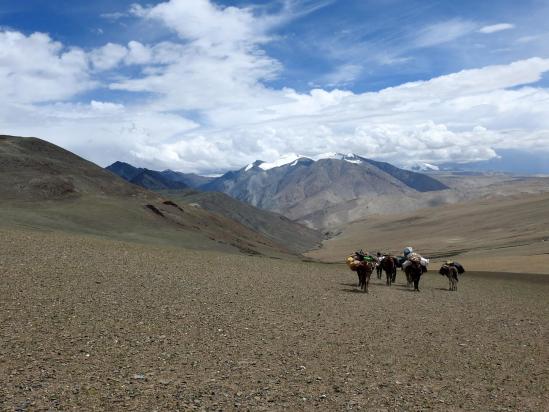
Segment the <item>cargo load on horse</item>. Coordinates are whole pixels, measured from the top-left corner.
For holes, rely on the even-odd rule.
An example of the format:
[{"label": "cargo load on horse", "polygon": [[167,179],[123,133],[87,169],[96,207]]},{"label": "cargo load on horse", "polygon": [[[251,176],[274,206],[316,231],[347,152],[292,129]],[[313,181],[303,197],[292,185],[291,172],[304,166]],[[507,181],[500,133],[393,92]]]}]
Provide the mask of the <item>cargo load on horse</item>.
[{"label": "cargo load on horse", "polygon": [[454,266],[457,270],[459,274],[463,274],[465,271],[464,267],[459,263],[451,260],[447,260],[445,263],[445,265],[452,266]]},{"label": "cargo load on horse", "polygon": [[365,266],[366,264],[370,265],[374,265],[377,260],[375,257],[368,254],[360,250],[347,257],[346,262],[351,270],[355,271],[361,266]]},{"label": "cargo load on horse", "polygon": [[464,274],[465,270],[462,265],[457,262],[450,261],[446,261],[441,267],[438,274],[448,277],[449,283],[449,291],[457,291],[457,285],[459,280],[458,278],[458,274]]},{"label": "cargo load on horse", "polygon": [[422,257],[419,253],[411,251],[408,251],[408,253],[406,253],[407,249],[412,249],[410,248],[406,248],[405,251],[405,255],[406,261],[402,263],[402,269],[405,270],[407,266],[408,266],[413,262],[418,262],[424,269],[425,272],[429,263],[429,259]]},{"label": "cargo load on horse", "polygon": [[368,291],[368,285],[370,278],[370,276],[377,261],[375,257],[369,255],[361,250],[356,252],[347,258],[346,262],[350,269],[357,272],[359,282],[358,287],[367,293]]}]

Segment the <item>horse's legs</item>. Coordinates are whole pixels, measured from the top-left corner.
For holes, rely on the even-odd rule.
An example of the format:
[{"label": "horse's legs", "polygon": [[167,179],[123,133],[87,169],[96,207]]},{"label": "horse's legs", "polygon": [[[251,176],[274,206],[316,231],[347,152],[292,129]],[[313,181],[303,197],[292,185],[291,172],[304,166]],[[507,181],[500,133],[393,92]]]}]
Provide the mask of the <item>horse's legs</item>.
[{"label": "horse's legs", "polygon": [[413,280],[412,277],[411,273],[407,272],[406,271],[407,287],[412,287]]},{"label": "horse's legs", "polygon": [[370,273],[365,273],[364,280],[364,292],[367,293],[368,293],[368,286],[371,275],[371,271]]},{"label": "horse's legs", "polygon": [[415,291],[419,291],[419,285],[420,275],[415,275],[413,280],[414,284],[414,289]]},{"label": "horse's legs", "polygon": [[396,279],[397,269],[396,267],[393,268],[392,279],[392,283],[395,283]]}]

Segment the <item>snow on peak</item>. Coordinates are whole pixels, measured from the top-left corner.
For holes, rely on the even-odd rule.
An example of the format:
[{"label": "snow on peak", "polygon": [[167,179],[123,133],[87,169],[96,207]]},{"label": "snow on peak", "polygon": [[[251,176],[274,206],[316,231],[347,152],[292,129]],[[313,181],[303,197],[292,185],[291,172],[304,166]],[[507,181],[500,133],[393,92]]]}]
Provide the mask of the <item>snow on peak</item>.
[{"label": "snow on peak", "polygon": [[349,163],[360,164],[363,162],[359,155],[352,153],[345,154],[333,152],[329,152],[310,157],[315,161],[323,159],[330,159],[343,160],[349,162]]},{"label": "snow on peak", "polygon": [[256,166],[263,170],[268,170],[285,165],[296,166],[301,159],[309,159],[315,161],[326,159],[344,160],[350,163],[359,164],[363,163],[363,160],[357,155],[352,153],[346,154],[333,152],[329,152],[313,156],[304,156],[293,153],[287,154],[272,162],[267,162],[257,161],[246,166],[245,171],[249,171]]},{"label": "snow on peak", "polygon": [[298,155],[294,153],[289,153],[291,154],[287,154],[272,162],[263,162],[258,166],[263,170],[268,170],[289,164],[295,165],[299,159],[304,158],[304,156]]}]

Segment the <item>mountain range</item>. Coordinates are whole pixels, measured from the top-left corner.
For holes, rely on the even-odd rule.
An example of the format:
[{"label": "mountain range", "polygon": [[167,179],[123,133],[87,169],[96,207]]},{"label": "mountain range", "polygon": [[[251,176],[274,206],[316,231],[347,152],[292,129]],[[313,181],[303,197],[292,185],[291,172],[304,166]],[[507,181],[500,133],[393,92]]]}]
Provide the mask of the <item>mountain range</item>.
[{"label": "mountain range", "polygon": [[[343,154],[331,153],[314,159],[295,155],[287,156],[277,161],[269,163],[258,160],[238,170],[228,172],[221,176],[194,186],[202,191],[224,193],[234,198],[259,208],[279,213],[292,220],[302,221],[313,227],[320,228],[325,227],[324,219],[317,216],[327,210],[358,199],[375,198],[386,196],[412,196],[419,193],[443,191],[449,188],[435,178],[421,173],[398,168],[388,163],[372,160],[353,154]],[[127,173],[128,165],[121,168],[122,163],[116,163],[107,168],[133,183],[140,184],[133,175]],[[161,173],[162,178],[169,178],[168,172],[155,172],[155,176]],[[148,188],[155,189],[150,184]]]},{"label": "mountain range", "polygon": [[187,174],[170,170],[156,171],[144,168],[138,168],[126,163],[117,161],[106,168],[108,170],[118,175],[129,182],[150,190],[162,190],[173,189],[196,188],[207,183],[213,179],[195,174]]}]

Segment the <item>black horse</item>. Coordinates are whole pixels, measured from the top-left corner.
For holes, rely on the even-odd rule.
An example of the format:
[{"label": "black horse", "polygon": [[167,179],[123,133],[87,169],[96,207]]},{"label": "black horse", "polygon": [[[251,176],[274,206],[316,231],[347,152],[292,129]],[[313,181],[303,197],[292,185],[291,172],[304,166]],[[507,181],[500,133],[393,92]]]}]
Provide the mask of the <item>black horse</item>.
[{"label": "black horse", "polygon": [[381,252],[377,252],[376,258],[376,262],[375,267],[377,275],[377,279],[381,279],[382,273],[381,261],[383,258]]},{"label": "black horse", "polygon": [[414,291],[419,291],[419,283],[421,276],[425,270],[420,261],[417,260],[410,261],[410,264],[406,266],[405,271],[409,287],[413,282],[414,287]]}]

